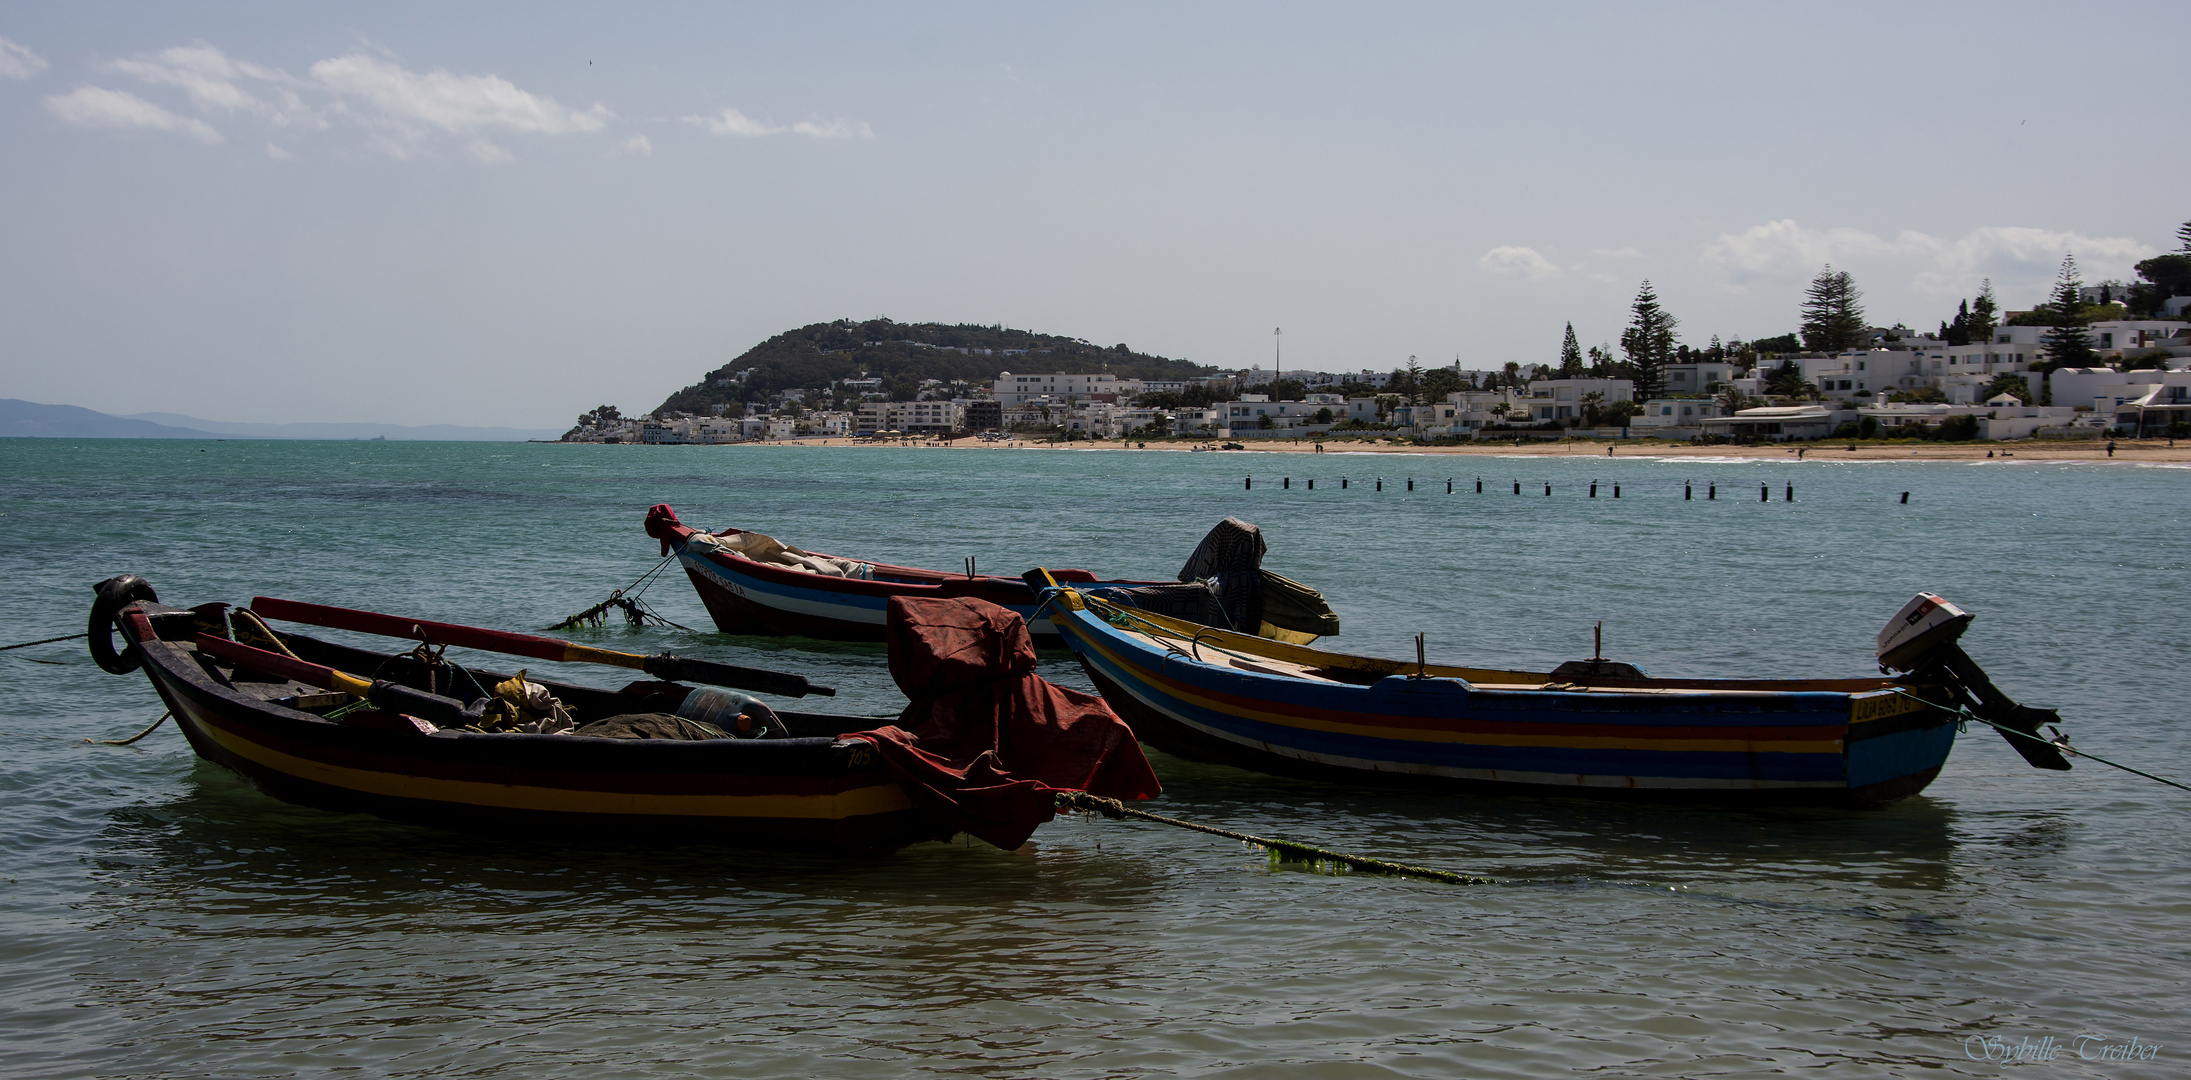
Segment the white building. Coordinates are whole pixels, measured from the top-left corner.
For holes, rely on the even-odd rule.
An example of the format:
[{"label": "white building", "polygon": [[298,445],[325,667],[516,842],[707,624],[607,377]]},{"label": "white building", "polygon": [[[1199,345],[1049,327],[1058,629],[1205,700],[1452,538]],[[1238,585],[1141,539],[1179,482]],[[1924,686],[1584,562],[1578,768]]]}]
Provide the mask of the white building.
[{"label": "white building", "polygon": [[1736,364],[1729,362],[1707,362],[1667,365],[1664,369],[1664,392],[1669,396],[1713,393],[1721,386],[1736,378],[1739,372]]},{"label": "white building", "polygon": [[817,411],[807,415],[802,423],[809,433],[826,437],[845,437],[851,435],[855,428],[856,419],[853,413],[838,411]]},{"label": "white building", "polygon": [[1700,427],[1704,420],[1725,415],[1724,403],[1712,398],[1655,398],[1644,403],[1641,412],[1627,422],[1630,426],[1639,428]]},{"label": "white building", "polygon": [[1007,408],[1045,397],[1065,403],[1081,400],[1105,400],[1115,402],[1124,397],[1135,396],[1143,392],[1139,380],[1122,380],[1110,373],[1017,375],[1003,371],[994,382],[992,396]]},{"label": "white building", "polygon": [[1775,441],[1818,439],[1829,436],[1837,425],[1837,414],[1820,404],[1794,406],[1768,406],[1740,410],[1733,415],[1704,419],[1699,425],[1706,434],[1710,434]]},{"label": "white building", "polygon": [[2112,415],[2113,425],[2117,430],[2146,437],[2156,437],[2168,434],[2174,423],[2191,422],[2191,372],[2168,372],[2168,381],[2152,387],[2147,394],[2116,409]]},{"label": "white building", "polygon": [[[1237,400],[1221,403],[1217,408],[1221,415],[1222,427],[1233,432],[1265,430],[1292,431],[1315,424],[1322,431],[1322,425],[1338,422],[1347,417],[1343,401],[1336,395],[1310,395],[1317,400],[1275,402],[1260,394],[1244,394]],[[1318,421],[1320,411],[1329,409],[1331,417],[1330,421]],[[1354,399],[1373,402],[1372,398]]]},{"label": "white building", "polygon": [[2087,329],[2093,348],[2101,353],[2119,356],[2157,347],[2166,347],[2166,343],[2191,329],[2191,323],[2173,320],[2112,320],[2092,323]]},{"label": "white building", "polygon": [[1583,416],[1587,406],[1594,404],[1600,408],[1613,402],[1633,400],[1633,384],[1629,379],[1576,379],[1535,380],[1529,383],[1526,405],[1530,419],[1536,422],[1565,420]]}]

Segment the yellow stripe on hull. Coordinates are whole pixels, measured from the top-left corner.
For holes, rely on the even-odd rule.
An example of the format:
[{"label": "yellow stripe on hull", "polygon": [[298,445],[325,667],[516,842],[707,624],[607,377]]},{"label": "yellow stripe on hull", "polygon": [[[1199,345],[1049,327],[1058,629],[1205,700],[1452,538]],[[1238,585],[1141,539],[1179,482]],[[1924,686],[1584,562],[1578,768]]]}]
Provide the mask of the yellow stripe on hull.
[{"label": "yellow stripe on hull", "polygon": [[1082,644],[1123,670],[1162,686],[1165,696],[1212,711],[1285,727],[1406,742],[1581,749],[1759,753],[1842,754],[1843,740],[1793,740],[1626,738],[1615,736],[1573,736],[1527,733],[1504,734],[1343,723],[1251,708],[1234,701],[1219,701],[1126,660],[1094,638],[1082,637]]},{"label": "yellow stripe on hull", "polygon": [[274,750],[192,717],[195,728],[229,752],[273,771],[338,788],[382,796],[510,809],[576,813],[700,817],[838,820],[910,809],[912,804],[897,783],[876,784],[827,795],[676,795],[589,791],[424,777],[336,766]]}]

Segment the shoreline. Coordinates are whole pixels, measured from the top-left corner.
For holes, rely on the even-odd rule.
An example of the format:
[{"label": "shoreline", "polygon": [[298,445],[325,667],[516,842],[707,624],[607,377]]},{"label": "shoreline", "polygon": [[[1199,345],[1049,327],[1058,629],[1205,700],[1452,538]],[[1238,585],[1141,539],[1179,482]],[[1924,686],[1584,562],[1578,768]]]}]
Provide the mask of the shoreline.
[{"label": "shoreline", "polygon": [[[1693,457],[1792,460],[1816,461],[1939,460],[1949,461],[2028,460],[2095,462],[2191,463],[2191,440],[2117,439],[2113,458],[2107,453],[2107,440],[2018,441],[1985,443],[1931,443],[1914,440],[1849,444],[1830,440],[1758,445],[1701,445],[1640,440],[1532,441],[1522,445],[1486,442],[1439,446],[1423,446],[1382,443],[1327,442],[1321,454],[1364,454],[1450,456],[1608,457],[1656,458]],[[698,445],[742,447],[773,446],[848,448],[908,448],[994,451],[1027,450],[1071,451],[1188,452],[1197,444],[1173,441],[1153,442],[1016,440],[985,442],[969,438],[950,443],[915,440],[880,442],[850,438],[827,438]],[[1318,456],[1312,442],[1272,441],[1270,445],[1244,444],[1244,450],[1212,451],[1226,455],[1295,454]]]}]

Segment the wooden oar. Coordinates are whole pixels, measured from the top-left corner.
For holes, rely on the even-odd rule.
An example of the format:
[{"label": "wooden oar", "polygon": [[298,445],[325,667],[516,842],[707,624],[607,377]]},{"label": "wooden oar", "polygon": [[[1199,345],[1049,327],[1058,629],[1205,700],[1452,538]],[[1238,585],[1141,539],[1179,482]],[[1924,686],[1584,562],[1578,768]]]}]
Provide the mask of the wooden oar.
[{"label": "wooden oar", "polygon": [[791,697],[811,695],[834,696],[834,688],[810,684],[805,676],[662,654],[643,655],[598,648],[542,637],[266,597],[254,597],[250,610],[264,617],[384,636],[562,662],[594,663],[639,670],[668,681],[689,681]]},{"label": "wooden oar", "polygon": [[200,632],[194,641],[199,651],[260,672],[363,698],[385,711],[407,714],[445,726],[459,726],[467,721],[465,702],[384,681],[376,682],[321,665]]}]

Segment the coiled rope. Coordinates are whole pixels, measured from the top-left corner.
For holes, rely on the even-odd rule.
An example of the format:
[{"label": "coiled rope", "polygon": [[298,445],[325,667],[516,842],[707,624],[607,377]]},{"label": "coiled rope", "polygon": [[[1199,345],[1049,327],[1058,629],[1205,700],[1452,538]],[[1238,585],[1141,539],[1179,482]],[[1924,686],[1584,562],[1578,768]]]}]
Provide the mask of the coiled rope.
[{"label": "coiled rope", "polygon": [[1130,818],[1183,828],[1257,845],[1281,857],[1290,856],[1299,861],[1323,861],[1352,870],[1418,878],[1460,885],[1497,885],[1497,879],[1337,852],[1317,846],[1257,836],[1132,809],[1120,801],[1077,791],[1060,791],[1055,794],[1056,806],[1061,809],[1088,811],[1112,819]]},{"label": "coiled rope", "polygon": [[1977,715],[1962,705],[1949,706],[1930,701],[1902,687],[1893,687],[1895,692],[1938,710],[1956,713],[1959,719],[1983,723],[2011,736],[2051,746],[2065,754],[2090,760],[2185,791],[2191,791],[2191,786],[2134,768],[2073,747],[2068,738],[2056,727],[2057,739],[2048,740],[2004,725]]}]

